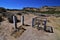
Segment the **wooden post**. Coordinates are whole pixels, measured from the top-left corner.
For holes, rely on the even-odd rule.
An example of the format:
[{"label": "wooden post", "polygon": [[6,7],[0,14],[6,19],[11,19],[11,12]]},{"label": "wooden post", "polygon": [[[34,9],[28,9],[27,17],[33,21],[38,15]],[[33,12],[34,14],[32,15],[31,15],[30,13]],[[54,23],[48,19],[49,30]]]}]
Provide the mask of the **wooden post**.
[{"label": "wooden post", "polygon": [[13,16],[13,19],[14,29],[17,29],[17,17],[15,16]]},{"label": "wooden post", "polygon": [[32,27],[34,27],[34,17],[32,20]]},{"label": "wooden post", "polygon": [[40,23],[38,21],[37,28],[39,31],[40,29],[40,25],[39,27]]},{"label": "wooden post", "polygon": [[44,20],[44,29],[46,32],[46,20]]},{"label": "wooden post", "polygon": [[0,24],[1,26],[1,21]]},{"label": "wooden post", "polygon": [[21,16],[21,24],[24,25],[24,16]]}]

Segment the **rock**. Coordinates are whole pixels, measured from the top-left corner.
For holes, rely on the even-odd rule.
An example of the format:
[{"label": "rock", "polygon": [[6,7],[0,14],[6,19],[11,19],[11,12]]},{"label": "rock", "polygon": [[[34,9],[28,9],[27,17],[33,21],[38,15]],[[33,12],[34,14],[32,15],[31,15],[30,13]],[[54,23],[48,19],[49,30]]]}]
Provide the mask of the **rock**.
[{"label": "rock", "polygon": [[53,32],[53,28],[51,26],[47,26],[49,27],[46,27],[46,32],[54,33]]}]

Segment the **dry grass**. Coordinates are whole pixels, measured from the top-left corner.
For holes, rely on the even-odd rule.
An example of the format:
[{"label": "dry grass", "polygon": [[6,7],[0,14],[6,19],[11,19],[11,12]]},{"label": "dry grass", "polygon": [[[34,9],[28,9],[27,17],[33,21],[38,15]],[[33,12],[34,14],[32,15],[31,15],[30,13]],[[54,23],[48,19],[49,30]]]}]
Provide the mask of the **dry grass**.
[{"label": "dry grass", "polygon": [[52,24],[54,28],[54,32],[56,36],[56,39],[59,40],[60,40],[60,16],[59,18],[51,17],[50,22],[51,20],[51,24]]}]

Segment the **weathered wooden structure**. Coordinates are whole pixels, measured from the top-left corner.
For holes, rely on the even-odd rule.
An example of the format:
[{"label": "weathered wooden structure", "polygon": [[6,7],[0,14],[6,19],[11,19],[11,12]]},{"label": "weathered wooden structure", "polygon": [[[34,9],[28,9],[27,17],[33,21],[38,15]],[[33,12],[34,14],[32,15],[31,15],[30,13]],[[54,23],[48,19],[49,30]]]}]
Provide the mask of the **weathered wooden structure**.
[{"label": "weathered wooden structure", "polygon": [[53,31],[52,27],[47,27],[47,25],[46,25],[48,21],[47,22],[47,18],[41,17],[36,17],[32,19],[32,27],[39,29],[38,30],[42,28],[46,31],[50,32],[54,32]]},{"label": "weathered wooden structure", "polygon": [[40,26],[38,27],[43,26],[45,27],[43,28],[45,28],[47,20],[46,18],[44,18],[36,17],[32,19],[32,27],[35,27]]}]

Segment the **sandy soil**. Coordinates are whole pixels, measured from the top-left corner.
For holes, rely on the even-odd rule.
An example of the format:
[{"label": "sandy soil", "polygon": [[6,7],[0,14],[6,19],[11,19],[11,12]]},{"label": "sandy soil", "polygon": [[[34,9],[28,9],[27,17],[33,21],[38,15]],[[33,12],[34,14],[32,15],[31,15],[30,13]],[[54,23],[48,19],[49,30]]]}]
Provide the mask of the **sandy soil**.
[{"label": "sandy soil", "polygon": [[[47,23],[48,26],[52,26],[54,30],[54,33],[50,33],[46,32],[43,30],[39,30],[39,32],[36,28],[32,28],[31,23],[32,25],[32,18],[37,17],[34,15],[30,14],[28,15],[24,15],[25,17],[25,22],[24,23],[29,25],[31,26],[22,26],[27,30],[25,31],[24,31],[22,35],[20,37],[16,38],[15,39],[12,35],[11,37],[11,34],[13,30],[12,27],[13,29],[14,25],[8,22],[8,20],[2,22],[0,26],[0,40],[58,40],[59,35],[58,37],[57,34],[59,34],[59,30],[58,32],[55,28],[57,25],[54,24],[56,23],[52,20],[50,19],[52,18],[53,20],[52,16],[51,18],[47,18],[50,20],[50,23]],[[20,22],[16,24],[19,26],[17,27],[21,26],[21,22]],[[17,19],[19,19],[19,21],[21,16],[16,16],[20,18]],[[56,31],[57,31],[57,32],[56,33]]]}]

